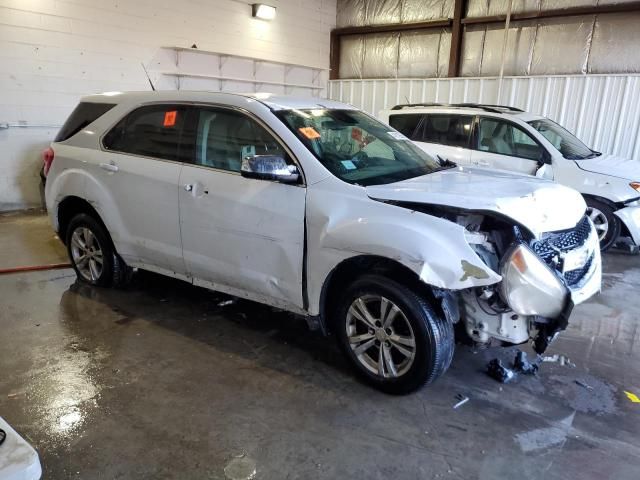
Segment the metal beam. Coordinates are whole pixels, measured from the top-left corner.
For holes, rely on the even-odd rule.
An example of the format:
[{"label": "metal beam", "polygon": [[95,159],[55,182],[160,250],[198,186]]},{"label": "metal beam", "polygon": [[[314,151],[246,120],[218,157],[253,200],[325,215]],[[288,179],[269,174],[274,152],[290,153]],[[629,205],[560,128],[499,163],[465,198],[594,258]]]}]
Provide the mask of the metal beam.
[{"label": "metal beam", "polygon": [[332,30],[331,33],[337,35],[347,35],[366,34],[392,32],[409,31],[429,29],[450,27],[452,23],[451,19],[443,18],[444,19],[439,19],[421,22],[417,22],[397,24],[386,24],[366,26],[345,27]]},{"label": "metal beam", "polygon": [[454,9],[454,15],[452,25],[452,34],[450,50],[448,77],[459,77],[461,57],[463,34],[463,27],[462,22],[465,11],[466,4],[466,0],[455,0]]},{"label": "metal beam", "polygon": [[[515,13],[511,14],[511,21],[557,18],[576,16],[605,14],[610,13],[627,13],[640,11],[640,1],[627,3],[586,7],[576,7],[552,10]],[[506,15],[489,16],[470,18],[465,18],[461,21],[464,25],[481,24],[504,23],[506,19]]]},{"label": "metal beam", "polygon": [[339,70],[341,50],[340,36],[337,33],[336,35],[335,30],[330,33],[330,62],[329,79],[334,80],[339,79]]}]

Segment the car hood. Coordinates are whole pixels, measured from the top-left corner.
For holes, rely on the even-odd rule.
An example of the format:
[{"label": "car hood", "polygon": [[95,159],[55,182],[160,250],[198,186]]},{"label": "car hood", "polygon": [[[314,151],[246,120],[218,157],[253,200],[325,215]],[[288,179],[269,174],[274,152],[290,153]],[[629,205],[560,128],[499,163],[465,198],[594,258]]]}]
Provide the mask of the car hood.
[{"label": "car hood", "polygon": [[576,164],[583,170],[595,173],[617,177],[633,181],[640,181],[640,162],[633,160],[611,155],[604,154],[597,157],[581,160],[575,160]]},{"label": "car hood", "polygon": [[586,206],[582,197],[577,191],[552,182],[528,176],[493,170],[458,167],[406,180],[384,185],[366,186],[367,196],[377,200],[404,202],[455,207],[471,211],[492,212],[511,218],[529,230],[538,238],[542,233],[573,228],[584,214]]}]

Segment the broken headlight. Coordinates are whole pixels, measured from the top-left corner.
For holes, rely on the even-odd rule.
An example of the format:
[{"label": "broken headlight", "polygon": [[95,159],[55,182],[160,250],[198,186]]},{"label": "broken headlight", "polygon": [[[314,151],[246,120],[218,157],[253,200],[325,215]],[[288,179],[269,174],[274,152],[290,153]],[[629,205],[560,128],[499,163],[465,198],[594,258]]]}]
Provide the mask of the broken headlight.
[{"label": "broken headlight", "polygon": [[558,276],[531,250],[525,244],[517,244],[508,250],[503,260],[500,271],[503,278],[500,288],[503,299],[515,313],[523,315],[534,315],[551,318],[557,317],[563,310],[569,298],[569,291]]}]

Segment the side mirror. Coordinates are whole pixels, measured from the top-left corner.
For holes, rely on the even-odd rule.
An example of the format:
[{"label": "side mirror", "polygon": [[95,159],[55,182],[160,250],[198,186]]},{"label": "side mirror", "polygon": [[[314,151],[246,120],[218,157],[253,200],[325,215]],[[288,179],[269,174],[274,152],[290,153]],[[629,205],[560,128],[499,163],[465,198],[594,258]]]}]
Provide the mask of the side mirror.
[{"label": "side mirror", "polygon": [[282,156],[274,155],[256,155],[246,157],[242,160],[241,171],[241,176],[249,178],[274,181],[285,183],[297,183],[300,176],[296,165],[288,165],[286,161]]},{"label": "side mirror", "polygon": [[546,149],[543,149],[542,153],[539,160],[538,159],[538,163],[540,167],[544,165],[551,165],[552,161],[551,155],[549,153]]}]

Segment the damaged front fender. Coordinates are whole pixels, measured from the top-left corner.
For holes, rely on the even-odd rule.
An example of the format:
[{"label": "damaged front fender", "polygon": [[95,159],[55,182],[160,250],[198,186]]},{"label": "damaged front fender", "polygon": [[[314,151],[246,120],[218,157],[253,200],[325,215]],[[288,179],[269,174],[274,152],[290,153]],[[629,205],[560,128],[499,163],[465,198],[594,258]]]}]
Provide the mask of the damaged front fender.
[{"label": "damaged front fender", "polygon": [[394,260],[413,271],[425,283],[437,288],[455,290],[491,285],[501,281],[501,276],[486,265],[471,247],[465,237],[465,228],[448,220],[389,204],[373,201],[358,187],[354,187],[350,195],[344,195],[344,185],[330,193],[318,188],[309,188],[307,201],[308,244],[308,289],[311,314],[318,314],[322,287],[330,272],[343,261],[355,256],[370,255]]}]

